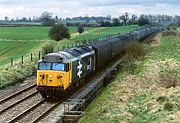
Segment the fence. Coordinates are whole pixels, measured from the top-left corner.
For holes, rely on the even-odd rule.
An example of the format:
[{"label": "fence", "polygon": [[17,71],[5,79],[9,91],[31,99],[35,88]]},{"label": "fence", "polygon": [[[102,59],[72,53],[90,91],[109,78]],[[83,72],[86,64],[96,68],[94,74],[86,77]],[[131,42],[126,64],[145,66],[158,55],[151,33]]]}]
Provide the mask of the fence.
[{"label": "fence", "polygon": [[11,58],[9,59],[7,63],[7,61],[4,63],[3,64],[1,61],[0,66],[7,65],[13,66],[14,65],[17,63],[23,64],[27,61],[31,61],[32,62],[40,60],[43,55],[44,57],[44,55],[49,53],[56,52],[69,48],[76,46],[82,45],[85,44],[92,44],[96,42],[100,42],[111,38],[114,37],[116,37],[120,35],[120,33],[117,34],[109,35],[108,35],[98,38],[94,39],[86,40],[77,41],[73,43],[69,44],[66,44],[59,47],[54,48],[49,50],[36,52],[37,53],[30,53],[30,54],[25,56],[21,56],[21,58],[15,58],[17,59]]}]

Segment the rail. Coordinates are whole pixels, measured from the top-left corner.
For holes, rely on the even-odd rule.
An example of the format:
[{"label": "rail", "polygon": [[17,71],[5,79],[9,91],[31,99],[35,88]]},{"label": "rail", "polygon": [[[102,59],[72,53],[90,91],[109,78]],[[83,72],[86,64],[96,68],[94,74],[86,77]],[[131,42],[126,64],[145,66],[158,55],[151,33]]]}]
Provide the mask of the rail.
[{"label": "rail", "polygon": [[34,84],[24,89],[13,94],[1,100],[0,99],[0,104],[4,103],[4,102],[13,98],[23,93],[24,92],[29,90],[37,86],[35,85],[37,84]]}]

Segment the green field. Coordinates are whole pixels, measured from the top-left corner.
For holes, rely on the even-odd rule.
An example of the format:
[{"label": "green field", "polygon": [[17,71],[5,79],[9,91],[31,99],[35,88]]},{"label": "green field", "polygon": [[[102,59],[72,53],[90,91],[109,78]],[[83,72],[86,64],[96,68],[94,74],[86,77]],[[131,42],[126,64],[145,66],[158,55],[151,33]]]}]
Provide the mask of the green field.
[{"label": "green field", "polygon": [[[28,53],[33,52],[34,49],[36,49],[44,44],[48,40],[50,40],[48,36],[49,27],[0,27],[0,66],[7,64],[10,64],[10,58],[17,59],[21,58],[21,56],[25,56]],[[73,34],[77,32],[77,28],[75,27],[70,27],[69,30],[71,34]],[[94,29],[93,27],[89,27],[84,29],[87,31]]]},{"label": "green field", "polygon": [[[9,64],[11,58],[16,59],[20,59],[20,58],[28,53],[33,52],[34,49],[36,49],[41,46],[48,41],[50,41],[49,37],[48,36],[49,27],[0,27],[0,66],[4,65],[5,64]],[[99,27],[100,28],[89,27],[85,28],[85,33],[84,33],[80,35],[77,32],[77,27],[70,27],[69,30],[72,35],[70,40],[65,40],[58,42],[54,42],[58,44],[55,46],[61,46],[69,43],[70,44],[74,43],[75,41],[82,40],[92,39],[105,36],[107,35],[121,33],[125,33],[131,31],[136,28],[138,27],[136,26],[125,26],[121,27],[109,27],[105,28]]]},{"label": "green field", "polygon": [[[18,40],[45,40],[49,39],[48,34],[50,27],[0,27],[0,39]],[[69,27],[69,30],[71,34],[75,33],[77,32],[77,28],[75,27]],[[85,28],[85,31],[93,29],[93,27],[88,27],[90,28]]]},{"label": "green field", "polygon": [[139,27],[135,26],[121,26],[119,27],[102,27],[94,29],[89,31],[89,33],[84,33],[80,35],[78,35],[74,37],[73,36],[70,40],[66,40],[59,42],[58,42],[57,46],[60,47],[64,45],[65,44],[72,44],[77,41],[81,41],[86,40],[99,38],[109,35],[118,34],[116,33],[122,34],[132,31],[137,28]]},{"label": "green field", "polygon": [[7,63],[11,64],[10,63],[11,58],[16,59],[22,58],[20,57],[23,56],[28,53],[33,52],[32,49],[38,48],[39,44],[39,42],[34,41],[28,42],[12,41],[0,41],[0,65],[9,64]]}]

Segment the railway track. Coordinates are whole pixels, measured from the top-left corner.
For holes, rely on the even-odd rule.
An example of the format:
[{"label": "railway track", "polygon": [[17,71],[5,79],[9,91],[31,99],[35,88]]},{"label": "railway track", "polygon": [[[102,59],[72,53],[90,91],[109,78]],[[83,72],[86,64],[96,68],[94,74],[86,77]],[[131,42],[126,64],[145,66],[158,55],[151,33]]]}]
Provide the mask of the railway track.
[{"label": "railway track", "polygon": [[41,120],[49,114],[51,113],[49,112],[51,112],[59,106],[62,102],[59,102],[57,103],[49,109],[43,113],[41,114],[43,115],[41,115],[35,119],[34,118],[34,122],[33,120],[32,123],[36,123]]},{"label": "railway track", "polygon": [[[36,123],[42,119],[52,111],[58,107],[62,102],[49,103],[45,100],[41,100],[41,101],[37,103],[31,107],[25,110],[24,112],[20,113],[20,114],[9,121],[8,122],[8,123],[23,122],[23,123],[26,122]],[[45,110],[43,111],[40,110],[43,108],[44,109],[45,107]],[[39,111],[38,110],[42,112],[38,113],[40,114],[36,113]],[[34,115],[35,114],[37,115]]]},{"label": "railway track", "polygon": [[36,84],[34,84],[13,94],[1,100],[0,101],[0,122],[6,122],[8,118],[9,117],[13,116],[13,115],[17,110],[21,110],[21,109],[17,107],[23,107],[20,105],[23,105],[30,101],[32,99],[38,96],[38,92],[35,87],[36,87]]},{"label": "railway track", "polygon": [[15,122],[27,114],[31,111],[35,109],[37,107],[44,103],[45,100],[41,100],[41,101],[37,103],[31,107],[27,109],[23,112],[19,114],[17,114],[19,115],[15,117],[11,120],[7,122],[11,123],[14,123]]},{"label": "railway track", "polygon": [[0,110],[0,115],[4,112],[17,105],[21,103],[29,98],[33,97],[35,95],[39,93],[36,91],[26,96],[19,100],[14,103],[13,103],[8,106],[7,106],[2,110]]},{"label": "railway track", "polygon": [[16,97],[29,90],[36,87],[36,84],[34,84],[28,87],[13,94],[1,100],[0,99],[0,104],[1,104],[11,99]]}]

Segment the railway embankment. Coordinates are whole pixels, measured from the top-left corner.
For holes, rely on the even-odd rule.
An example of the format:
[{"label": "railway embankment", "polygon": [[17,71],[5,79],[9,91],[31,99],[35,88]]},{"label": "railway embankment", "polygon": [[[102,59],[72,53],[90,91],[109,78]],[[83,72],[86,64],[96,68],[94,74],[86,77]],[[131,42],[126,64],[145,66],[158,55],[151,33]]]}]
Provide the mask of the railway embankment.
[{"label": "railway embankment", "polygon": [[117,78],[100,92],[95,101],[90,104],[86,111],[84,117],[79,121],[82,123],[97,122],[95,123],[108,122],[129,122],[133,123],[142,122],[158,122],[162,123],[171,122],[180,122],[180,54],[180,36],[178,31],[166,31],[156,35],[156,36],[149,39],[148,43],[144,45],[145,49],[145,56],[134,60],[134,57],[127,57],[132,60],[130,62],[124,62],[123,67],[119,71]]}]

